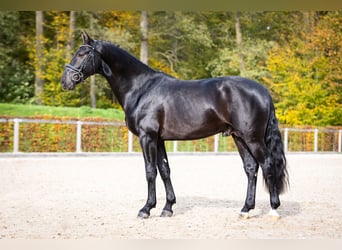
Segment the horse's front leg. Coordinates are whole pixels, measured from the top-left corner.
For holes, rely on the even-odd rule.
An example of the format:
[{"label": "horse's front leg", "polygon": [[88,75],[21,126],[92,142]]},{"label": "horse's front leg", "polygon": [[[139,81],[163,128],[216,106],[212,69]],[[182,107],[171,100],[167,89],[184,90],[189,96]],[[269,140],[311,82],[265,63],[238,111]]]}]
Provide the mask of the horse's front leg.
[{"label": "horse's front leg", "polygon": [[138,212],[138,217],[143,218],[148,218],[150,215],[150,210],[156,206],[156,187],[157,165],[157,136],[150,135],[145,133],[146,134],[140,135],[140,142],[143,153],[145,164],[146,177],[148,186],[148,194],[147,201],[144,207]]},{"label": "horse's front leg", "polygon": [[164,183],[165,188],[166,192],[166,203],[161,214],[161,217],[170,217],[174,214],[173,213],[172,207],[175,202],[176,204],[176,199],[171,181],[170,174],[170,170],[167,155],[165,148],[165,145],[163,140],[159,139],[158,142],[158,156],[157,160],[158,164],[158,169]]}]

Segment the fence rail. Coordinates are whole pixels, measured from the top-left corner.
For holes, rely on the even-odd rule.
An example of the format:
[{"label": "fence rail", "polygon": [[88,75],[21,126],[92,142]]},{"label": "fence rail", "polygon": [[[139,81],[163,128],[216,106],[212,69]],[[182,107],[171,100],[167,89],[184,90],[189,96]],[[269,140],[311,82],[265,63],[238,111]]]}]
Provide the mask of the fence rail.
[{"label": "fence rail", "polygon": [[[119,122],[103,122],[71,120],[55,120],[29,119],[13,118],[15,119],[0,118],[0,153],[41,152],[74,152],[78,153],[87,152],[140,152],[139,140],[131,134],[123,123]],[[310,128],[281,128],[285,152],[342,152],[342,129]],[[166,147],[168,151],[179,152],[211,152],[215,153],[236,152],[237,149],[231,137],[222,137],[218,134],[213,136],[199,140],[191,141],[170,141],[166,142]]]}]

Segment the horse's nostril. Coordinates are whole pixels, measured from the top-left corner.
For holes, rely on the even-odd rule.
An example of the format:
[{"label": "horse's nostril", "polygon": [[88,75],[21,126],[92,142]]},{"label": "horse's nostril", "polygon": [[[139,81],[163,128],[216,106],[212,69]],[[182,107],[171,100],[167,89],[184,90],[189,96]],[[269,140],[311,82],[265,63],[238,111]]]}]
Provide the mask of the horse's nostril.
[{"label": "horse's nostril", "polygon": [[62,76],[61,84],[63,89],[66,90],[71,90],[75,88],[75,84],[71,81],[66,78],[63,78]]}]

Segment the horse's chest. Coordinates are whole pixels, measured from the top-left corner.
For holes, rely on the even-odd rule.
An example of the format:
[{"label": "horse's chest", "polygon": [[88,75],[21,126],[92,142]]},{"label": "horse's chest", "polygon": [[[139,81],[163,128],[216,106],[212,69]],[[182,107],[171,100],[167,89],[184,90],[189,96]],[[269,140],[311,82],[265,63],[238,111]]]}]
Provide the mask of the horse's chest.
[{"label": "horse's chest", "polygon": [[156,109],[148,108],[150,109],[144,108],[136,108],[135,111],[126,116],[126,124],[129,130],[134,134],[139,136],[140,132],[145,131],[145,132],[150,131],[154,131],[154,132],[158,131],[158,130],[160,126],[158,116],[158,112]]},{"label": "horse's chest", "polygon": [[127,128],[133,133],[133,134],[138,135],[138,130],[136,124],[135,119],[130,116],[127,116],[127,114],[125,120]]}]

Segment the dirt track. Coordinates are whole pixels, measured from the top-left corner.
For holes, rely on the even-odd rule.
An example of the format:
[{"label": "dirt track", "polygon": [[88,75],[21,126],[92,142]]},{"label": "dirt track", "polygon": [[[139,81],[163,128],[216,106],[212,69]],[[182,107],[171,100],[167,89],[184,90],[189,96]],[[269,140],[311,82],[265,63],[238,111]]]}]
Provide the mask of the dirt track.
[{"label": "dirt track", "polygon": [[123,238],[166,238],[170,239],[181,238],[221,239],[250,238],[342,238],[342,154],[306,155],[288,155],[291,191],[281,196],[282,205],[278,210],[282,217],[279,221],[273,221],[266,215],[269,209],[268,195],[264,190],[260,171],[258,183],[256,209],[251,213],[252,218],[245,220],[239,219],[238,214],[243,204],[246,190],[246,178],[238,155],[218,156],[211,155],[203,156],[170,156],[171,173],[177,200],[172,218],[160,218],[159,215],[163,207],[165,196],[163,184],[158,176],[157,191],[158,203],[156,208],[151,211],[151,218],[144,220],[136,218],[137,212],[144,204],[147,192],[142,156],[65,157],[0,158],[0,239],[48,239]]}]

